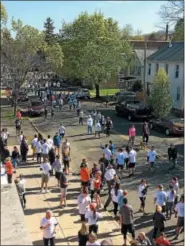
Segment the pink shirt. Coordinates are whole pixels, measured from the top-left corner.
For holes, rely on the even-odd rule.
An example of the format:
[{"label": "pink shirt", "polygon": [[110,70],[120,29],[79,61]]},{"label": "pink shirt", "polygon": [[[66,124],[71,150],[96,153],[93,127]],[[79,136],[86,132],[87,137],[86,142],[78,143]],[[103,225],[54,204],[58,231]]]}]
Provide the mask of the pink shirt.
[{"label": "pink shirt", "polygon": [[131,137],[136,136],[136,131],[135,127],[130,127],[129,130],[129,136],[133,136]]}]

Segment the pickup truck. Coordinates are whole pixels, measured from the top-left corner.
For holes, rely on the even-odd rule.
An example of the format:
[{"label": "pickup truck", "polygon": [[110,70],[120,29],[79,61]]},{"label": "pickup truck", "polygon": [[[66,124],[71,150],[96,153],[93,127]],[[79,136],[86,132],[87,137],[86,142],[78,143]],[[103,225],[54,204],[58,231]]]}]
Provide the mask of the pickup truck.
[{"label": "pickup truck", "polygon": [[148,106],[141,102],[136,100],[127,100],[119,103],[115,106],[115,110],[118,116],[122,116],[126,117],[129,121],[136,120],[147,120],[151,118],[152,108]]}]

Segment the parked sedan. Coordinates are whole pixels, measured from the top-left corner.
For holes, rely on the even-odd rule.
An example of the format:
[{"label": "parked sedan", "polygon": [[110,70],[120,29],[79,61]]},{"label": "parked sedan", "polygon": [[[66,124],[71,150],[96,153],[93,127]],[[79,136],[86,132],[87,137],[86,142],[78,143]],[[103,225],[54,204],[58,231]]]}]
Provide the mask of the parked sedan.
[{"label": "parked sedan", "polygon": [[150,122],[149,127],[150,125],[150,129],[155,129],[164,133],[168,136],[173,135],[183,135],[184,133],[184,119],[178,119],[162,118],[160,119],[154,119],[151,121]]},{"label": "parked sedan", "polygon": [[28,105],[28,114],[30,117],[33,116],[39,115],[39,116],[43,114],[44,114],[44,105],[42,101],[36,100],[30,100],[29,104]]},{"label": "parked sedan", "polygon": [[19,92],[18,95],[17,100],[21,102],[23,102],[28,101],[28,97],[26,93],[24,92]]}]

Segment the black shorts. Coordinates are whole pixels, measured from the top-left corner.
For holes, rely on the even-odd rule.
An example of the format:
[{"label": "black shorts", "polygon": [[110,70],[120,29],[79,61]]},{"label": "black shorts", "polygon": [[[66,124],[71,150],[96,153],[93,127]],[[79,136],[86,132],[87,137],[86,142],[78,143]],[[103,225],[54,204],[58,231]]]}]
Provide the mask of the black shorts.
[{"label": "black shorts", "polygon": [[89,181],[83,182],[85,181],[81,181],[81,185],[83,186],[87,186],[85,187],[89,186]]},{"label": "black shorts", "polygon": [[56,172],[55,175],[56,179],[59,180],[60,180],[61,173],[60,172]]},{"label": "black shorts", "polygon": [[69,160],[63,160],[64,166],[65,168],[69,168]]},{"label": "black shorts", "polygon": [[128,167],[130,168],[134,168],[135,167],[135,163],[129,163]]},{"label": "black shorts", "polygon": [[178,217],[177,223],[177,227],[184,227],[184,217]]},{"label": "black shorts", "polygon": [[65,135],[65,133],[60,133],[60,135],[63,139]]},{"label": "black shorts", "polygon": [[133,234],[135,231],[135,229],[133,224],[126,224],[128,225],[122,224],[121,229],[121,234],[122,232],[123,236],[126,236],[128,231],[129,233]]},{"label": "black shorts", "polygon": [[124,166],[124,165],[117,164],[117,168],[119,171],[119,169],[123,170]]}]

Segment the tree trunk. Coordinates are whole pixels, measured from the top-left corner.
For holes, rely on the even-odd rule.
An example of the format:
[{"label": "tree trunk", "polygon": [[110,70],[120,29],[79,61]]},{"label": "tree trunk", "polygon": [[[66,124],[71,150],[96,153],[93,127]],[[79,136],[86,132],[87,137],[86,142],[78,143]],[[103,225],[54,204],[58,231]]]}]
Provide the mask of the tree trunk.
[{"label": "tree trunk", "polygon": [[96,97],[97,99],[100,98],[100,91],[99,84],[95,84],[96,93]]},{"label": "tree trunk", "polygon": [[17,97],[15,95],[14,102],[14,116],[16,116],[17,106]]}]

